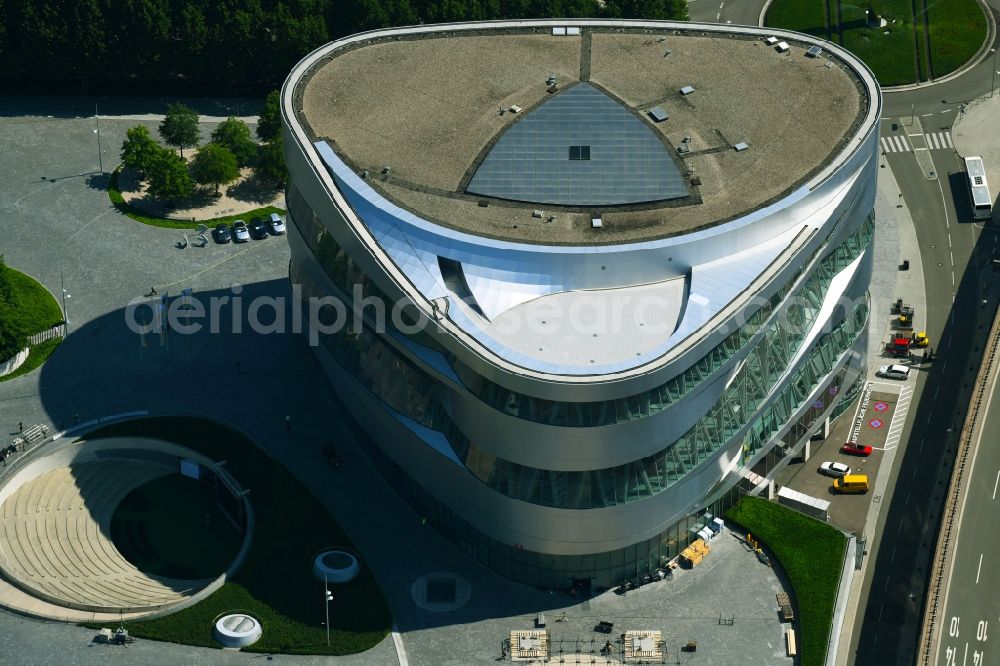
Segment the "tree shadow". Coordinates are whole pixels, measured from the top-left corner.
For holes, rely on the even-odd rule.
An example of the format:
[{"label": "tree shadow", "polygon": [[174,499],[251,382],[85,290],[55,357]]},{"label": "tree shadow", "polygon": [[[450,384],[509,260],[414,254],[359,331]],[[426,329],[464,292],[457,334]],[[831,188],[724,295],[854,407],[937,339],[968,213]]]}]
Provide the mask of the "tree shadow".
[{"label": "tree shadow", "polygon": [[245,179],[234,185],[227,190],[228,196],[236,200],[258,204],[267,204],[273,201],[282,189],[269,180],[261,178],[258,174],[254,173]]}]

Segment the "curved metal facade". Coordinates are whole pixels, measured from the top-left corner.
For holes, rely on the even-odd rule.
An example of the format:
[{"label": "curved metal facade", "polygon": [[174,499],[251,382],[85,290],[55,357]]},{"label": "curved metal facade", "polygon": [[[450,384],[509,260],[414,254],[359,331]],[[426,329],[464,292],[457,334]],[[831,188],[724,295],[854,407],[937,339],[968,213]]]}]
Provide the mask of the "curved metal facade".
[{"label": "curved metal facade", "polygon": [[[857,71],[869,109],[853,140],[818,176],[776,203],[726,223],[682,236],[599,248],[521,244],[478,237],[427,222],[385,200],[344,164],[325,142],[310,142],[294,110],[295,89],[315,62],[352,41],[395,32],[389,30],[335,42],[308,56],[292,73],[281,95],[289,179],[288,199],[293,282],[303,284],[303,298],[334,296],[369,310],[405,303],[406,321],[421,319],[425,329],[404,334],[404,326],[320,335],[317,354],[342,399],[372,438],[372,455],[414,505],[463,549],[508,577],[560,588],[579,578],[607,586],[651,567],[685,547],[689,529],[701,522],[709,498],[724,497],[755,467],[795,445],[836,409],[841,396],[864,374],[880,96],[870,72],[850,55],[824,42]],[[688,300],[675,329],[656,344],[626,361],[595,363],[583,358],[549,362],[502,341],[446,288],[448,261],[462,264],[467,284],[488,315],[533,299],[592,288],[609,292],[681,277],[687,282]],[[663,27],[721,32],[751,29],[632,21],[572,21],[572,25]],[[448,31],[510,26],[499,24],[448,25]],[[515,22],[519,26],[565,25],[565,22]]]}]

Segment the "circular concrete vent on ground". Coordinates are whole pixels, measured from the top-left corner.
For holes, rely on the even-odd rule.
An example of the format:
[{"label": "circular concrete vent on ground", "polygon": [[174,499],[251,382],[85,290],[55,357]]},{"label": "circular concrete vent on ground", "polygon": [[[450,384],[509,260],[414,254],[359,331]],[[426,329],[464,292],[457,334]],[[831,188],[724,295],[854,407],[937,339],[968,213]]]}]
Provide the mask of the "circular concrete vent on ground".
[{"label": "circular concrete vent on ground", "polygon": [[471,586],[467,580],[455,574],[447,572],[434,572],[418,578],[411,586],[411,595],[415,603],[422,609],[434,612],[448,612],[456,610],[466,604],[471,596]]},{"label": "circular concrete vent on ground", "polygon": [[357,558],[352,554],[343,550],[328,550],[317,555],[314,560],[313,571],[315,576],[320,580],[336,583],[346,583],[356,577],[360,568]]},{"label": "circular concrete vent on ground", "polygon": [[257,619],[245,614],[238,613],[221,616],[216,622],[213,633],[214,639],[224,647],[233,648],[241,648],[255,643],[262,636],[262,627]]}]

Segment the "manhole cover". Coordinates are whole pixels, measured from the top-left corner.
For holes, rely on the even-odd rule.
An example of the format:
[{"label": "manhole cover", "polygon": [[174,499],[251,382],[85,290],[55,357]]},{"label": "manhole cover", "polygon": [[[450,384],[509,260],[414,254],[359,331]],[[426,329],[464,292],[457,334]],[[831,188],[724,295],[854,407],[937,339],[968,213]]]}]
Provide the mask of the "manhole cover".
[{"label": "manhole cover", "polygon": [[447,579],[431,579],[427,581],[426,588],[426,600],[431,603],[454,603],[456,595],[456,581],[452,578]]}]

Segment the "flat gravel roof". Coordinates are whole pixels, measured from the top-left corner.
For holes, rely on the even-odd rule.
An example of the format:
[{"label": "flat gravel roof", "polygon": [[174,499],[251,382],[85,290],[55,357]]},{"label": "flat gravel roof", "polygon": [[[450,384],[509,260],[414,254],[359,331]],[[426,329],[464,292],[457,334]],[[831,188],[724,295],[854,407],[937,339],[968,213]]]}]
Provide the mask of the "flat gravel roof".
[{"label": "flat gravel roof", "polygon": [[[332,51],[295,84],[298,118],[312,140],[325,140],[352,169],[368,172],[368,182],[388,199],[433,222],[475,234],[507,240],[549,244],[603,244],[647,240],[686,233],[719,224],[779,200],[829,164],[856,134],[871,102],[855,70],[828,51],[815,58],[804,56],[811,44],[789,41],[792,50],[783,54],[753,36],[667,29],[583,27],[580,36],[553,36],[549,28],[512,28],[504,30],[446,32],[381,38]],[[502,187],[476,194],[469,189],[480,167],[508,130],[530,118],[533,111],[575,89],[580,81],[604,93],[649,129],[681,176],[686,195],[681,197],[675,181],[671,198],[596,205],[562,203],[568,199],[521,201],[521,193],[545,190],[524,186],[512,197]],[[565,155],[565,166],[580,169],[578,150]],[[659,106],[670,118],[657,124],[648,113]],[[600,211],[604,227],[593,230],[590,217]],[[567,147],[550,140],[561,158]],[[733,147],[741,142],[750,147],[739,153]],[[688,96],[680,92],[686,85],[695,88]],[[537,169],[551,178],[551,168]]]}]

